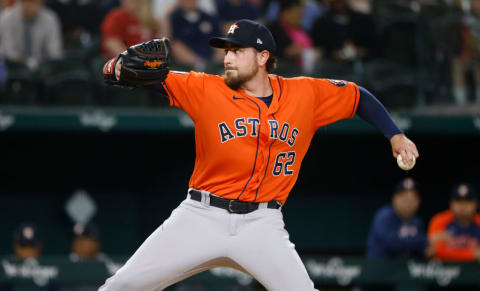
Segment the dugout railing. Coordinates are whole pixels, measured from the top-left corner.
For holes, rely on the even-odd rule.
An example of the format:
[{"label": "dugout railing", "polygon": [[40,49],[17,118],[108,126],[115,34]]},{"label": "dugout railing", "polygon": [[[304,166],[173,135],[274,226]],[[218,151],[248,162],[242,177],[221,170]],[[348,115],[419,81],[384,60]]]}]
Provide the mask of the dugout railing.
[{"label": "dugout railing", "polygon": [[[445,263],[437,261],[406,260],[386,261],[370,261],[360,258],[307,256],[303,258],[306,267],[316,286],[320,288],[326,286],[335,286],[344,287],[348,291],[350,287],[367,285],[371,286],[386,285],[394,286],[397,291],[412,291],[421,290],[422,286],[435,286],[448,287],[466,285],[480,287],[480,263]],[[38,261],[33,260],[21,262],[15,262],[7,258],[1,259],[0,286],[4,285],[4,290],[21,291],[48,290],[74,290],[75,286],[94,289],[100,285],[123,264],[124,257],[106,261],[71,262],[66,257],[45,257]],[[248,290],[255,282],[252,278],[240,272],[225,268],[217,268],[192,277],[176,285],[195,286],[197,291],[200,285],[203,290],[219,291],[236,290]],[[181,290],[189,290],[187,286]]]}]

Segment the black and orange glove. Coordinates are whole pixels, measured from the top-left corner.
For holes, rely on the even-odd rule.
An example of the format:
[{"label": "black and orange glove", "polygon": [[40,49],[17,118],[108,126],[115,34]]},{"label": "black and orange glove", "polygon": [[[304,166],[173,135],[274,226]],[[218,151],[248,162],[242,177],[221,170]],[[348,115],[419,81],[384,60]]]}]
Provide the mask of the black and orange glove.
[{"label": "black and orange glove", "polygon": [[[170,42],[168,38],[163,38],[159,39],[155,39],[142,43],[134,45],[128,48],[118,56],[108,61],[103,68],[104,80],[106,84],[111,85],[129,88],[138,88],[162,82],[166,79],[169,71],[170,56],[171,52]],[[119,61],[121,64],[120,76],[118,80],[115,73],[115,68]]]}]

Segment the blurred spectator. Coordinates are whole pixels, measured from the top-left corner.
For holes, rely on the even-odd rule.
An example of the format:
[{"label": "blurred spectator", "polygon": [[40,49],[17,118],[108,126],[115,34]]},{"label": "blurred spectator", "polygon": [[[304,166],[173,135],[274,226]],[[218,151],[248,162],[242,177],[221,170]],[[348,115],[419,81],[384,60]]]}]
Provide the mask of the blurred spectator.
[{"label": "blurred spectator", "polygon": [[[155,19],[159,24],[160,28],[159,33],[160,36],[171,37],[170,16],[172,12],[178,8],[178,0],[152,0],[152,4],[151,9],[153,15]],[[212,16],[217,15],[216,4],[214,0],[197,0],[198,9]]]},{"label": "blurred spectator", "polygon": [[72,252],[69,257],[72,262],[85,261],[85,260],[96,259],[100,254],[100,236],[99,231],[95,225],[91,224],[84,225],[80,224],[76,224],[73,229]]},{"label": "blurred spectator", "polygon": [[372,0],[349,0],[349,2],[348,2],[351,9],[357,12],[365,14],[370,14],[372,10]]},{"label": "blurred spectator", "polygon": [[56,12],[61,21],[64,41],[65,50],[84,48],[92,46],[93,42],[100,36],[100,24],[103,17],[106,12],[99,2],[100,1],[88,0],[46,0],[46,5]]},{"label": "blurred spectator", "polygon": [[194,67],[197,70],[201,71],[205,69],[207,61],[212,58],[219,62],[223,60],[223,53],[221,50],[213,49],[208,45],[208,39],[220,34],[218,19],[198,9],[197,0],[178,0],[179,7],[170,15],[170,22],[172,29],[172,48],[174,57],[180,62]]},{"label": "blurred spectator", "polygon": [[248,0],[217,0],[217,6],[218,16],[221,23],[222,31],[226,32],[233,23],[238,20],[243,19],[248,19],[256,21],[259,21],[260,15],[260,8]]},{"label": "blurred spectator", "polygon": [[450,203],[450,209],[439,213],[432,218],[428,230],[428,236],[433,237],[440,234],[445,234],[444,238],[435,241],[435,250],[434,257],[444,261],[475,261],[480,262],[480,215],[476,213],[477,209],[477,199],[476,194],[471,185],[465,184],[460,184],[455,186],[452,192]]},{"label": "blurred spectator", "polygon": [[317,53],[314,49],[313,43],[307,32],[303,29],[301,25],[303,10],[303,6],[301,1],[297,0],[285,1],[285,0],[281,2],[280,15],[279,19],[275,22],[269,24],[268,27],[271,31],[277,43],[277,56],[287,58],[296,61],[298,65],[308,72],[312,71],[316,58],[317,60]]},{"label": "blurred spectator", "polygon": [[471,71],[473,76],[473,85],[476,102],[480,104],[480,24],[480,0],[471,0],[471,11],[466,18],[462,32],[462,48],[460,53],[453,61],[453,93],[456,103],[460,105],[466,104],[468,99],[466,75],[468,71]]},{"label": "blurred spectator", "polygon": [[[42,251],[42,240],[37,227],[31,223],[23,223],[14,231],[13,238],[13,256],[6,258],[3,264],[10,264],[19,268],[25,265],[30,266],[34,266],[38,264],[38,259],[41,255]],[[58,291],[58,287],[51,283],[47,283],[33,290],[42,291]],[[0,285],[0,291],[9,291],[18,290],[13,285]]]},{"label": "blurred spectator", "polygon": [[422,221],[416,214],[420,205],[420,197],[416,183],[412,178],[406,178],[398,183],[395,188],[392,199],[392,203],[383,207],[377,212],[373,221],[368,239],[366,255],[367,259],[391,259],[413,257],[422,257],[431,255],[431,250],[429,250],[426,236]]},{"label": "blurred spectator", "polygon": [[375,23],[371,16],[353,11],[349,6],[347,0],[328,0],[329,10],[324,16],[319,18],[314,24],[311,33],[311,35],[316,47],[322,48],[325,52],[326,58],[338,61],[350,61],[359,58],[367,58],[375,56],[378,36],[377,35]]},{"label": "blurred spectator", "polygon": [[[178,8],[179,0],[152,0],[152,12],[155,18],[160,19],[166,18],[173,11]],[[197,0],[198,9],[212,16],[217,14],[216,0]]]},{"label": "blurred spectator", "polygon": [[25,223],[20,226],[15,231],[13,237],[13,248],[14,254],[16,259],[20,260],[33,259],[38,259],[42,251],[42,243],[37,227],[33,224],[29,223]]},{"label": "blurred spectator", "polygon": [[280,4],[279,0],[264,0],[266,1],[262,1],[261,8],[262,14],[264,19],[267,23],[276,21],[278,17],[280,8]]},{"label": "blurred spectator", "polygon": [[15,0],[0,0],[0,12],[5,8],[9,6],[12,6],[14,4]]},{"label": "blurred spectator", "polygon": [[60,22],[54,12],[44,6],[43,0],[20,0],[15,5],[4,10],[0,16],[0,55],[13,61],[24,62],[30,69],[35,69],[41,61],[50,58],[60,58],[62,55],[62,40]]},{"label": "blurred spectator", "polygon": [[323,16],[324,16],[327,11],[327,7],[323,1],[321,0],[305,0],[303,1],[304,5],[303,18],[302,23],[302,27],[307,31],[311,31],[313,25],[317,19]]},{"label": "blurred spectator", "polygon": [[[327,6],[325,4],[323,0],[301,0],[304,7],[302,22],[302,27],[308,31],[310,31],[312,27],[315,20],[325,14],[327,10]],[[273,0],[271,1],[263,1],[260,8],[262,12],[263,17],[266,22],[275,22],[279,16],[281,3],[286,1],[280,0]]]},{"label": "blurred spectator", "polygon": [[[105,254],[101,252],[101,248],[100,233],[98,229],[94,224],[89,223],[85,225],[81,224],[74,225],[73,230],[72,251],[69,256],[70,261],[75,263],[78,262],[82,262],[92,260],[98,261],[104,263],[110,274],[116,273],[120,266],[116,264]],[[84,285],[77,285],[75,286],[62,288],[62,291],[97,291],[101,284],[96,285],[94,284],[86,284]]]},{"label": "blurred spectator", "polygon": [[105,17],[101,25],[102,39],[102,54],[104,58],[109,58],[117,55],[126,49],[126,47],[152,39],[154,36],[154,30],[141,20],[147,22],[149,21],[148,17],[145,17],[145,13],[143,0],[120,0],[121,6],[110,11]]}]

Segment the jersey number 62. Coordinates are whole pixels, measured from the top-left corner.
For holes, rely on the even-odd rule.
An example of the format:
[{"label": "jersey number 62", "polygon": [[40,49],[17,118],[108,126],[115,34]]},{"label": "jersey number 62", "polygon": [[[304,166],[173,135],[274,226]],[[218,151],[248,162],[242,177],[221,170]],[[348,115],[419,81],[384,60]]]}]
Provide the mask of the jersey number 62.
[{"label": "jersey number 62", "polygon": [[294,164],[295,160],[296,153],[295,151],[291,151],[289,152],[282,152],[278,153],[276,157],[275,162],[273,169],[273,175],[276,176],[282,175],[282,170],[285,176],[293,175],[294,171],[289,167]]}]

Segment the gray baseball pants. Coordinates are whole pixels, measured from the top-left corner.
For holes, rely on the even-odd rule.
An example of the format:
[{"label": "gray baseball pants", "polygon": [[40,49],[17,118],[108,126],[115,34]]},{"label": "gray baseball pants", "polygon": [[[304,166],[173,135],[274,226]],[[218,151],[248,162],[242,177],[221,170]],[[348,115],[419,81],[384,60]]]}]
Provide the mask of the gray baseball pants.
[{"label": "gray baseball pants", "polygon": [[208,205],[208,194],[202,191],[202,202],[191,200],[190,195],[175,209],[167,220],[151,234],[121,269],[108,279],[98,291],[146,291],[161,290],[188,277],[215,267],[230,267],[246,273],[255,278],[269,291],[311,291],[316,290],[284,227],[283,217],[280,209],[266,209],[266,203],[261,205],[259,209],[247,214],[232,214],[226,210]]}]

